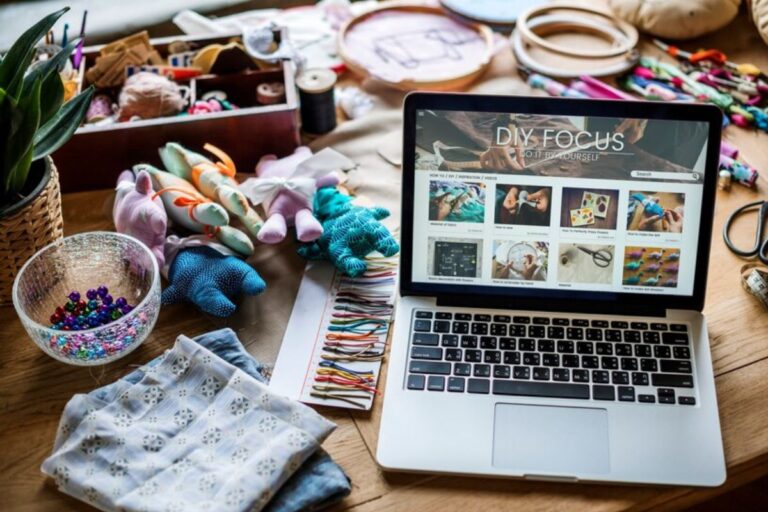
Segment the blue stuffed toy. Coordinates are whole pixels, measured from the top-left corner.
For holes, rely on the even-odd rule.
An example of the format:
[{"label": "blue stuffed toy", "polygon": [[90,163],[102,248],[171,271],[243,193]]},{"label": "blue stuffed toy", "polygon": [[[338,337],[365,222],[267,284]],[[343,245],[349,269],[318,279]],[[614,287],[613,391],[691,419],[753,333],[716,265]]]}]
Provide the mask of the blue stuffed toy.
[{"label": "blue stuffed toy", "polygon": [[320,238],[299,248],[299,254],[306,259],[329,259],[337,269],[352,277],[356,277],[364,273],[367,267],[363,258],[373,251],[377,251],[387,257],[397,254],[400,249],[397,242],[386,227],[378,221],[389,216],[389,210],[379,207],[368,208],[352,205],[352,198],[331,187],[318,189],[314,199],[314,214],[322,224],[324,231]]},{"label": "blue stuffed toy", "polygon": [[180,251],[171,264],[168,275],[169,285],[162,293],[162,304],[172,304],[184,301],[192,302],[205,312],[214,316],[221,317],[229,316],[236,310],[236,306],[231,300],[241,293],[256,295],[265,290],[265,283],[256,271],[246,262],[234,256],[223,254],[209,247],[202,246],[186,248]]}]

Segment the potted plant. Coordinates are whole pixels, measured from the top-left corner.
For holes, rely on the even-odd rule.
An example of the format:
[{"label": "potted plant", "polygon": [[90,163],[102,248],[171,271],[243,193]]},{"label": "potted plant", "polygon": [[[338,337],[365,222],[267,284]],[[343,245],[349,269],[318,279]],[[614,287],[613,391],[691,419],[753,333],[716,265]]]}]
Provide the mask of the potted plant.
[{"label": "potted plant", "polygon": [[25,261],[38,250],[63,235],[60,191],[57,172],[50,155],[68,140],[80,124],[88,108],[93,92],[92,87],[64,103],[64,88],[60,72],[78,42],[74,41],[47,60],[33,64],[36,54],[36,46],[68,8],[49,15],[24,32],[0,60],[0,304],[9,303],[14,276]]}]

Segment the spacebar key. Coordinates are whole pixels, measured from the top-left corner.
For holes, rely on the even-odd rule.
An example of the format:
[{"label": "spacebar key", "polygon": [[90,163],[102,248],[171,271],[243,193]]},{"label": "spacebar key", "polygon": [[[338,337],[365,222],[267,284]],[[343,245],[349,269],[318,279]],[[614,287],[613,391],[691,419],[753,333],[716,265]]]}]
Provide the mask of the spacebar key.
[{"label": "spacebar key", "polygon": [[451,372],[451,364],[446,362],[411,361],[409,368],[411,373],[426,374],[434,374],[449,375]]},{"label": "spacebar key", "polygon": [[503,380],[502,380],[495,380],[493,383],[493,394],[504,395],[563,398],[589,399],[589,386],[581,384],[547,383]]}]

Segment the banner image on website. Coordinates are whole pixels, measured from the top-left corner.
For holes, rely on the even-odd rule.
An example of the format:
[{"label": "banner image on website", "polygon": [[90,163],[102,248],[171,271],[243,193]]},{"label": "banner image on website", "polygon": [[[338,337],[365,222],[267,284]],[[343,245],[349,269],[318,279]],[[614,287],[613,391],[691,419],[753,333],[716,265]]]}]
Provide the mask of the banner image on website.
[{"label": "banner image on website", "polygon": [[708,128],[704,122],[593,117],[424,110],[418,113],[416,143],[416,169],[468,172],[492,172],[512,174],[615,180],[626,180],[645,172],[657,173],[658,181],[677,181],[676,173],[686,182],[703,182],[704,159]]}]

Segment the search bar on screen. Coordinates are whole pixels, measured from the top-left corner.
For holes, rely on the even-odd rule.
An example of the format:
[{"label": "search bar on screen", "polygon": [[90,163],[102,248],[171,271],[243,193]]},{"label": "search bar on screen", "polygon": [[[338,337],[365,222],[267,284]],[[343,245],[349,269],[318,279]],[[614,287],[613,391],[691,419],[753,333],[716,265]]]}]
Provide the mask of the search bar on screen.
[{"label": "search bar on screen", "polygon": [[696,172],[685,173],[677,172],[647,171],[649,170],[633,170],[630,177],[638,179],[661,180],[693,181],[699,181],[701,178],[701,174]]}]

